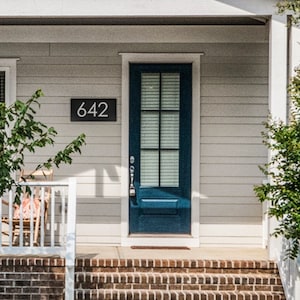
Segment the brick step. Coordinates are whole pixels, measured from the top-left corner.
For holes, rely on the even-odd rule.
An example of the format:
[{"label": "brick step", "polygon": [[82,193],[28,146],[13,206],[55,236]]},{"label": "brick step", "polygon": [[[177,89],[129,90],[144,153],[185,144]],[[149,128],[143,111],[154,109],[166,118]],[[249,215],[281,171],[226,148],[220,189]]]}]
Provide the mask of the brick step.
[{"label": "brick step", "polygon": [[146,289],[177,290],[206,290],[241,291],[264,291],[283,292],[280,277],[275,275],[256,274],[218,274],[198,273],[194,274],[190,273],[186,274],[187,273],[88,273],[77,273],[76,276],[77,288],[88,289],[92,288],[99,289],[138,289],[142,290]]},{"label": "brick step", "polygon": [[166,273],[210,273],[227,274],[231,273],[233,274],[240,273],[247,274],[251,273],[260,274],[278,274],[277,264],[273,261],[268,261],[232,260],[169,260],[165,259],[161,260],[143,259],[104,259],[79,259],[76,263],[76,272],[109,272],[113,273],[136,272],[143,273],[141,272]]},{"label": "brick step", "polygon": [[90,259],[77,261],[75,273],[76,291],[76,299],[114,299],[119,300],[124,299],[128,300],[132,299],[145,300],[151,299],[156,300],[182,300],[188,299],[213,300],[284,300],[285,298],[277,266],[274,261],[226,260],[195,260],[123,259],[102,260]]},{"label": "brick step", "polygon": [[172,291],[150,290],[145,291],[137,290],[122,290],[110,289],[108,290],[87,290],[83,291],[77,290],[75,297],[79,300],[83,299],[112,300],[283,300],[286,298],[281,293],[267,292],[254,292],[246,291],[242,292],[212,291]]}]

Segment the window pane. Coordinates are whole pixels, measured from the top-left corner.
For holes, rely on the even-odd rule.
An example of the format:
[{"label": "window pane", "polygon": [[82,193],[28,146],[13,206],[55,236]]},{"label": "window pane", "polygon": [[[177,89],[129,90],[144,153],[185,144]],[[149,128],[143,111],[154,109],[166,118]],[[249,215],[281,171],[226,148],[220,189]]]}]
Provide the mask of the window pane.
[{"label": "window pane", "polygon": [[141,163],[140,177],[140,182],[142,186],[159,186],[159,178],[158,174],[159,170],[159,154],[158,150],[142,150],[141,153],[141,159],[140,157]]},{"label": "window pane", "polygon": [[161,76],[161,99],[162,103],[161,104],[162,110],[179,110],[180,96],[180,74],[178,73],[162,73]]},{"label": "window pane", "polygon": [[163,151],[162,149],[161,154],[161,184],[159,184],[163,187],[178,187],[179,185],[179,151],[177,150],[167,150]]},{"label": "window pane", "polygon": [[159,113],[157,112],[142,112],[141,115],[141,148],[153,148],[157,149],[159,146]]},{"label": "window pane", "polygon": [[179,147],[179,113],[177,112],[162,112],[161,117],[161,148],[178,149]]},{"label": "window pane", "polygon": [[158,110],[159,108],[160,85],[160,74],[158,73],[142,73],[141,76],[141,109],[144,110]]},{"label": "window pane", "polygon": [[0,102],[4,102],[5,100],[5,71],[0,71]]}]

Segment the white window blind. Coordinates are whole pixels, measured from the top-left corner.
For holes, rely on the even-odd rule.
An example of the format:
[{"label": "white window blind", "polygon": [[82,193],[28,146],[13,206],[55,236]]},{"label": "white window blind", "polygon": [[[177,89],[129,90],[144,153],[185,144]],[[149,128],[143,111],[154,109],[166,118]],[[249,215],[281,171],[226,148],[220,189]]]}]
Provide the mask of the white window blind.
[{"label": "white window blind", "polygon": [[4,102],[5,100],[5,83],[6,85],[5,78],[5,71],[0,71],[0,102]]},{"label": "white window blind", "polygon": [[179,187],[179,132],[180,116],[179,112],[180,108],[180,73],[142,73],[141,82],[141,161],[140,170],[141,168],[141,186]]}]

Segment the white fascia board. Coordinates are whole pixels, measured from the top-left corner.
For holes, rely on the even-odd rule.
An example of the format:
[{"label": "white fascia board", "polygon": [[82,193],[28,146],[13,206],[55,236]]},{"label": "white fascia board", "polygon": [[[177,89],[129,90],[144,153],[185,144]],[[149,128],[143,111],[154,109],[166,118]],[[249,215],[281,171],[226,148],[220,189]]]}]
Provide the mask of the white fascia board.
[{"label": "white fascia board", "polygon": [[96,43],[241,43],[245,42],[252,43],[267,43],[266,34],[261,25],[251,26],[242,25],[238,26],[211,26],[195,25],[191,26],[179,25],[167,26],[153,25],[137,26],[125,25],[111,26],[107,25],[91,26],[8,26],[0,26],[0,43],[26,42],[45,43],[90,43],[88,42]]},{"label": "white fascia board", "polygon": [[158,1],[140,0],[100,0],[102,1],[88,0],[84,1],[78,0],[45,0],[41,1],[31,0],[23,1],[25,0],[0,0],[0,16],[31,17],[40,17],[44,16],[59,17],[70,17],[89,16],[108,17],[117,16],[121,17],[136,16],[225,16],[258,15],[268,15],[273,14],[275,10],[276,0],[183,0],[162,0]]}]

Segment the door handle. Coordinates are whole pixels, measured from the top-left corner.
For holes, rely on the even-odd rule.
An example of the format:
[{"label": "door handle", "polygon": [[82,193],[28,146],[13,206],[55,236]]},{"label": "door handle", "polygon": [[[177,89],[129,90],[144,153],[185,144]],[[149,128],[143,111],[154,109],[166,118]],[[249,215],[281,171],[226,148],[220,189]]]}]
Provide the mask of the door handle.
[{"label": "door handle", "polygon": [[135,170],[134,166],[130,166],[129,173],[130,171],[130,179],[129,192],[129,196],[131,197],[135,197],[136,195],[136,191],[134,185],[134,176]]}]

